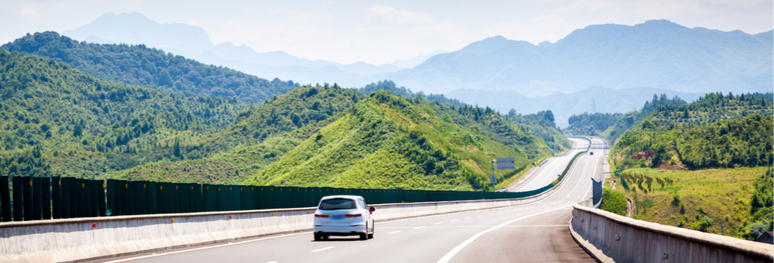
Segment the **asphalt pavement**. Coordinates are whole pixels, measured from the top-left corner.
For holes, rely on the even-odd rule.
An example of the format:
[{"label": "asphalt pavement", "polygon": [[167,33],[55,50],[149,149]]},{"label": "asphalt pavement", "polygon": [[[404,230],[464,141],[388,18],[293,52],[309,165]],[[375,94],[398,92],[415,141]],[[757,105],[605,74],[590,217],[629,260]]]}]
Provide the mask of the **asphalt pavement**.
[{"label": "asphalt pavement", "polygon": [[[603,150],[595,150],[595,155],[584,154],[577,159],[577,164],[572,168],[559,189],[543,200],[530,204],[495,209],[472,211],[379,223],[376,223],[375,239],[362,241],[354,237],[333,237],[327,241],[314,241],[311,232],[254,239],[224,244],[220,244],[105,260],[115,262],[336,262],[594,262],[569,236],[568,225],[571,215],[571,204],[591,197],[591,177],[602,178]],[[555,180],[555,170],[563,166],[551,164],[555,160],[549,160],[545,173],[537,173],[529,182],[535,181],[534,186]],[[586,140],[574,140],[576,151],[585,149]],[[604,148],[604,142],[596,139],[592,141],[592,148]],[[373,214],[378,217],[378,210]],[[553,159],[562,161],[561,157]]]}]

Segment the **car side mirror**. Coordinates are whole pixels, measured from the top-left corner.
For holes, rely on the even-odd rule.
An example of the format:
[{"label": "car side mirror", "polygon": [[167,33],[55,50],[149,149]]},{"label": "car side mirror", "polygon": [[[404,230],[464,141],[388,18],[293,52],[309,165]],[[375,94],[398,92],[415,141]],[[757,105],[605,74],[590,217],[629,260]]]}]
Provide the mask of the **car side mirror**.
[{"label": "car side mirror", "polygon": [[376,209],[374,207],[370,207],[369,210],[370,213],[372,214]]}]

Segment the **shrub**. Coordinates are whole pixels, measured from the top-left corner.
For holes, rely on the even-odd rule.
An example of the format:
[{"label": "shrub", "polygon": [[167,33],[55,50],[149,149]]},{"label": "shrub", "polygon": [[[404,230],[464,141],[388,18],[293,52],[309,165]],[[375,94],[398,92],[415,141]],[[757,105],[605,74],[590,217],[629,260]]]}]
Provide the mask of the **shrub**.
[{"label": "shrub", "polygon": [[704,232],[707,232],[708,229],[713,226],[713,220],[710,218],[706,216],[704,216],[699,221],[694,223],[693,226],[694,229]]},{"label": "shrub", "polygon": [[622,193],[615,191],[607,189],[603,189],[603,196],[602,200],[601,209],[624,216],[626,215],[627,203],[626,199]]},{"label": "shrub", "polygon": [[674,192],[672,196],[673,197],[672,204],[672,205],[676,207],[680,205],[681,201],[680,200],[680,196],[678,192]]}]

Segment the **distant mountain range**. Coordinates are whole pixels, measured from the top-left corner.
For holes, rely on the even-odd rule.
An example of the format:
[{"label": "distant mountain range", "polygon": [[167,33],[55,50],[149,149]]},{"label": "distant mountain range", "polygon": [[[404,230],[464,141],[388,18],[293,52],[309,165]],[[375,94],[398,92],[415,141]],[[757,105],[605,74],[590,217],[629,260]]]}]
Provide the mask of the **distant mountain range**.
[{"label": "distant mountain range", "polygon": [[567,127],[569,117],[574,114],[599,112],[604,113],[627,112],[639,109],[647,101],[651,100],[654,94],[665,94],[670,98],[676,96],[687,101],[694,101],[705,93],[684,93],[664,89],[638,88],[615,90],[608,88],[595,86],[571,93],[556,93],[543,97],[529,97],[522,95],[515,91],[508,91],[466,90],[462,89],[446,94],[447,97],[457,99],[473,105],[488,106],[504,114],[508,113],[510,109],[514,109],[519,113],[524,114],[537,112],[543,110],[551,110],[554,114],[556,124],[560,127]]},{"label": "distant mountain range", "polygon": [[772,31],[752,35],[739,31],[726,32],[701,28],[689,28],[664,20],[653,20],[633,26],[609,24],[589,26],[575,31],[553,44],[546,42],[536,45],[523,41],[508,40],[500,36],[488,38],[471,44],[458,51],[437,55],[416,67],[389,74],[383,77],[415,90],[434,93],[448,93],[457,89],[503,90],[515,91],[528,96],[542,96],[556,92],[571,93],[593,86],[621,89],[648,87],[684,92],[694,92],[705,93],[714,91],[751,92],[770,92],[774,81],[772,58],[774,46]]},{"label": "distant mountain range", "polygon": [[212,43],[206,31],[196,26],[176,23],[160,24],[138,13],[118,14],[106,13],[89,24],[73,30],[61,32],[62,34],[78,40],[101,44],[114,44],[118,43],[135,44],[142,44],[206,63],[224,66],[268,79],[278,78],[283,79],[291,79],[299,83],[338,83],[344,86],[363,86],[372,80],[381,78],[371,76],[381,75],[418,65],[431,56],[444,52],[440,50],[433,53],[406,60],[395,61],[396,65],[388,64],[377,66],[362,62],[343,64],[321,60],[309,60],[296,57],[282,51],[265,52],[259,53],[245,45],[236,46],[229,42],[216,45]]},{"label": "distant mountain range", "polygon": [[[639,107],[656,93],[677,96],[690,102],[705,93],[718,91],[739,93],[771,91],[774,80],[774,44],[772,31],[752,35],[737,30],[729,32],[699,28],[688,28],[666,20],[653,20],[632,26],[610,24],[589,26],[575,31],[553,44],[546,42],[536,45],[523,41],[510,40],[497,36],[472,43],[461,50],[445,53],[440,50],[428,55],[380,66],[360,62],[346,65],[326,61],[301,59],[280,51],[259,53],[246,46],[235,46],[229,42],[213,46],[205,30],[195,26],[182,24],[159,24],[138,13],[116,15],[108,12],[90,24],[62,34],[75,38],[97,43],[116,43],[143,44],[211,64],[224,66],[269,79],[276,78],[303,83],[337,83],[345,87],[362,87],[369,83],[387,79],[415,91],[447,95],[473,105],[488,106],[505,113],[512,108],[523,114],[552,109],[558,126],[565,127],[570,115],[585,112],[627,112]],[[596,109],[592,109],[591,99],[596,101]]]}]

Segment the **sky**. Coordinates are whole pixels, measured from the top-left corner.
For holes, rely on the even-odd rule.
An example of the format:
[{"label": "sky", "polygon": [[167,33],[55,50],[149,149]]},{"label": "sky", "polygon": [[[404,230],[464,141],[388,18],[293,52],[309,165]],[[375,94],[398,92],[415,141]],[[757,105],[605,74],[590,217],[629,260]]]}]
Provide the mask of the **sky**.
[{"label": "sky", "polygon": [[5,43],[33,32],[71,30],[88,24],[104,13],[121,13],[138,12],[159,23],[183,23],[199,26],[206,30],[214,44],[230,42],[236,45],[244,44],[259,52],[282,50],[299,58],[320,59],[346,64],[361,61],[377,65],[431,53],[439,49],[446,51],[458,50],[473,42],[498,35],[514,40],[522,40],[537,44],[544,41],[555,42],[577,29],[596,24],[613,24],[635,25],[654,19],[666,19],[690,28],[701,27],[726,31],[739,30],[752,34],[774,29],[774,0],[601,0],[566,0],[461,1],[457,0],[433,1],[372,1],[368,0],[346,1],[229,1],[225,0],[213,1],[188,0],[184,1],[142,0],[109,1],[101,0],[42,0],[18,1],[0,0],[0,43]]}]

